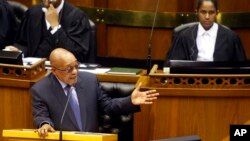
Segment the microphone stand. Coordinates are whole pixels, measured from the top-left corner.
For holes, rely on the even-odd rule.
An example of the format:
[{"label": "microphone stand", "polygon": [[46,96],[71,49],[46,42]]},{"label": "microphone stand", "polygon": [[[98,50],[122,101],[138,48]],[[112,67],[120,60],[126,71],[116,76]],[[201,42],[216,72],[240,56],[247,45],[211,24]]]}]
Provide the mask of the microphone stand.
[{"label": "microphone stand", "polygon": [[152,46],[152,38],[155,25],[156,21],[157,14],[159,5],[159,1],[161,0],[157,0],[155,11],[154,16],[153,22],[150,35],[148,44],[148,48],[146,49],[148,49],[147,58],[147,74],[149,74],[151,67],[151,63],[152,61],[151,56],[152,52],[151,54]]},{"label": "microphone stand", "polygon": [[62,141],[62,125],[63,121],[66,111],[66,110],[68,106],[68,105],[71,95],[68,95],[68,98],[66,103],[64,109],[61,119],[60,124],[59,137],[59,141]]}]

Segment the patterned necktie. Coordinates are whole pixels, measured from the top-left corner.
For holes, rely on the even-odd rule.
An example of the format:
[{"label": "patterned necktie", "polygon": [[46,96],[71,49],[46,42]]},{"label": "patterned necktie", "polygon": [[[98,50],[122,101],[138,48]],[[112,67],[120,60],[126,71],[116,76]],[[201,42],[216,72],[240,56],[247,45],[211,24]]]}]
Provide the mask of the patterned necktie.
[{"label": "patterned necktie", "polygon": [[67,91],[67,96],[71,96],[69,102],[74,113],[76,121],[77,121],[78,126],[82,132],[82,125],[80,111],[79,105],[77,97],[76,92],[73,92],[73,88],[70,88],[72,87],[68,85],[68,86],[65,87],[66,93]]}]

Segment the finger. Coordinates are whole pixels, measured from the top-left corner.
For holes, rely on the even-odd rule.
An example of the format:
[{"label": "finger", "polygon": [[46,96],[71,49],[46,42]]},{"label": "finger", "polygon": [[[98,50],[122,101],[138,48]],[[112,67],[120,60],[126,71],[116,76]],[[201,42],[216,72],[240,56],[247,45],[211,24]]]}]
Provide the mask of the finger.
[{"label": "finger", "polygon": [[137,91],[139,91],[140,88],[142,84],[140,81],[139,85],[136,85],[138,86],[134,89]]},{"label": "finger", "polygon": [[157,99],[157,97],[153,97],[151,98],[147,98],[146,101],[152,101]]},{"label": "finger", "polygon": [[41,129],[38,129],[37,132],[39,137],[42,137],[42,133]]},{"label": "finger", "polygon": [[38,128],[38,135],[43,138],[45,138],[47,135],[46,130],[48,129],[44,128],[40,128],[39,130]]},{"label": "finger", "polygon": [[153,104],[153,102],[149,101],[151,102],[144,102],[144,104]]},{"label": "finger", "polygon": [[48,136],[48,131],[45,127],[44,131],[44,135],[46,136],[43,137]]},{"label": "finger", "polygon": [[151,94],[147,94],[147,97],[151,98],[149,97],[155,97],[159,96],[159,93],[153,93]]},{"label": "finger", "polygon": [[155,90],[149,90],[145,92],[147,92],[147,94],[155,93],[157,91]]}]

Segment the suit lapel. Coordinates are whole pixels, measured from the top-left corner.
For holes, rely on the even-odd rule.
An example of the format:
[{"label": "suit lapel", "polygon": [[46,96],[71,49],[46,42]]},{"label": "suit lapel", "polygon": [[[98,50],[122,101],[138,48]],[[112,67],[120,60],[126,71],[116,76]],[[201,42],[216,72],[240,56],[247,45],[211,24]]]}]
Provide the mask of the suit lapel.
[{"label": "suit lapel", "polygon": [[223,47],[222,43],[221,45],[222,42],[218,40],[224,39],[223,38],[222,36],[227,36],[222,34],[224,34],[224,32],[222,32],[222,28],[220,26],[219,24],[218,28],[216,40],[215,45],[214,53],[213,56],[215,61],[218,56],[217,53],[221,52],[219,51],[220,47]]},{"label": "suit lapel", "polygon": [[86,88],[82,86],[85,86],[81,80],[80,81],[78,76],[78,81],[76,85],[76,90],[78,98],[80,109],[82,124],[82,129],[85,130],[86,128],[87,119],[86,100],[88,99],[86,99],[84,91],[86,90]]},{"label": "suit lapel", "polygon": [[189,44],[188,45],[190,48],[189,52],[191,52],[191,55],[187,57],[191,60],[196,60],[197,59],[198,51],[196,40],[197,36],[198,29],[198,25],[197,25],[193,27],[192,26],[191,32],[191,36],[189,37],[191,37],[190,41],[192,42]]}]

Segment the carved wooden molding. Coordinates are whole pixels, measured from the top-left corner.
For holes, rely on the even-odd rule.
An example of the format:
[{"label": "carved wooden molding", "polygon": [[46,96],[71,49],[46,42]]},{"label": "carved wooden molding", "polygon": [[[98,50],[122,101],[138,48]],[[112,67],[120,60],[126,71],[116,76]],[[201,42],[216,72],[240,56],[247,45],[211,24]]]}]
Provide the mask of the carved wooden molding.
[{"label": "carved wooden molding", "polygon": [[40,77],[46,73],[45,66],[45,60],[47,59],[41,59],[41,60],[34,64],[30,66],[15,65],[5,64],[0,64],[0,78],[11,78],[16,79],[29,80]]}]

